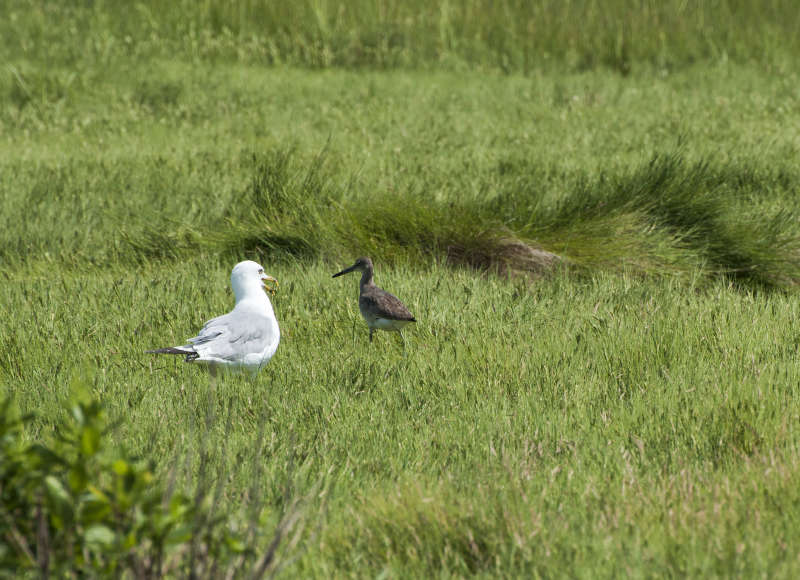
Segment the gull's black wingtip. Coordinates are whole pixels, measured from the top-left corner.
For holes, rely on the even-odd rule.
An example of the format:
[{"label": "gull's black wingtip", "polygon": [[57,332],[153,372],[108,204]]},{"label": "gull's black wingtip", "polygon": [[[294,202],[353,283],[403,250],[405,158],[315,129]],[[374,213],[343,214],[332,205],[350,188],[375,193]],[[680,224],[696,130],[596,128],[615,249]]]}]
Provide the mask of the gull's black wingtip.
[{"label": "gull's black wingtip", "polygon": [[145,353],[154,354],[165,354],[184,355],[195,354],[191,351],[187,351],[173,347],[167,347],[151,350],[144,351]]}]

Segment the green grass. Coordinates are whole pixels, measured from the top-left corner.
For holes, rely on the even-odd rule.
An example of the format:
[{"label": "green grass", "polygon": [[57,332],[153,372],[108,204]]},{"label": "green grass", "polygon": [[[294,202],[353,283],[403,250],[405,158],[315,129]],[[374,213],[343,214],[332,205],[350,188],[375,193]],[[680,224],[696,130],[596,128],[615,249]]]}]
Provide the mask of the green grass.
[{"label": "green grass", "polygon": [[[140,354],[148,347],[181,341],[209,315],[229,306],[225,267],[194,262],[142,271],[6,283],[2,302],[16,310],[2,349],[4,382],[16,392],[20,407],[38,413],[37,427],[45,432],[58,416],[76,363],[95,367],[93,390],[120,423],[113,438],[134,452],[168,459],[177,440],[196,450],[206,405],[232,405],[234,419],[223,464],[231,471],[225,501],[236,505],[237,491],[248,489],[257,462],[246,461],[259,428],[266,430],[261,491],[270,505],[280,506],[288,457],[293,453],[311,465],[301,488],[333,469],[334,482],[325,532],[296,570],[303,574],[377,574],[387,567],[395,575],[511,571],[542,574],[613,575],[627,567],[654,574],[722,575],[766,573],[789,576],[796,563],[780,546],[797,542],[796,503],[798,392],[798,308],[793,297],[736,292],[721,283],[701,293],[681,283],[642,281],[625,276],[599,276],[583,284],[561,275],[533,286],[441,268],[382,270],[379,280],[406,300],[421,322],[410,336],[410,355],[403,359],[399,343],[382,334],[371,349],[355,308],[355,280],[329,280],[331,267],[310,263],[272,268],[284,285],[275,302],[285,336],[278,354],[259,378],[227,377],[219,384],[213,401],[207,401],[208,377],[201,369]],[[213,441],[223,437],[222,419],[209,434]]]},{"label": "green grass", "polygon": [[[270,3],[150,5],[12,2],[0,30],[0,313],[0,388],[36,417],[24,432],[28,441],[48,440],[65,418],[74,376],[84,376],[114,425],[110,443],[154,462],[159,481],[172,477],[176,455],[196,458],[207,441],[213,474],[224,473],[219,510],[235,516],[253,491],[268,505],[267,528],[288,504],[287,477],[298,495],[325,481],[296,540],[306,551],[288,570],[300,577],[439,577],[797,576],[800,379],[797,286],[800,276],[797,18],[793,3],[648,3],[626,11],[617,3],[369,3],[297,3],[295,11]],[[282,283],[274,303],[283,334],[277,355],[257,378],[224,375],[213,390],[204,369],[144,354],[145,349],[179,343],[233,302],[227,282],[233,263],[256,258]],[[393,335],[380,334],[371,346],[357,310],[355,277],[329,278],[361,253],[375,259],[377,282],[403,299],[420,322],[407,331],[408,355]],[[562,266],[543,272],[530,247],[558,254]],[[200,468],[195,459],[178,482],[191,491]],[[322,505],[326,513],[318,536],[313,531]],[[204,435],[209,409],[216,418]]]},{"label": "green grass", "polygon": [[526,73],[544,68],[570,71],[606,68],[625,74],[644,67],[672,70],[708,60],[762,63],[780,68],[791,66],[798,49],[799,18],[793,0],[723,0],[716,2],[590,0],[521,2],[517,0],[407,1],[386,0],[377,2],[359,0],[343,3],[321,0],[301,0],[290,5],[266,0],[247,0],[233,4],[217,0],[172,2],[168,7],[152,0],[135,3],[112,1],[86,6],[76,2],[44,3],[34,0],[11,0],[2,30],[0,50],[40,61],[67,63],[75,61],[106,64],[121,56],[139,58],[176,54],[194,59],[312,67],[385,68],[472,68]]},{"label": "green grass", "polygon": [[520,241],[552,251],[580,267],[639,267],[645,272],[706,270],[713,273],[731,272],[769,284],[792,283],[796,275],[796,210],[783,201],[797,190],[798,173],[792,162],[798,146],[791,122],[800,98],[790,79],[775,79],[748,68],[699,68],[664,78],[648,75],[626,80],[609,74],[525,77],[396,73],[307,73],[246,67],[188,67],[161,63],[157,75],[174,101],[167,105],[142,104],[140,76],[154,75],[150,67],[136,67],[123,79],[111,70],[95,86],[53,104],[6,108],[3,117],[9,135],[4,150],[2,257],[10,263],[30,263],[47,256],[69,264],[139,263],[152,258],[186,256],[200,249],[231,255],[266,247],[275,261],[284,255],[344,259],[364,251],[383,261],[449,255],[458,261],[475,254],[474,265],[487,265],[487,256]]}]

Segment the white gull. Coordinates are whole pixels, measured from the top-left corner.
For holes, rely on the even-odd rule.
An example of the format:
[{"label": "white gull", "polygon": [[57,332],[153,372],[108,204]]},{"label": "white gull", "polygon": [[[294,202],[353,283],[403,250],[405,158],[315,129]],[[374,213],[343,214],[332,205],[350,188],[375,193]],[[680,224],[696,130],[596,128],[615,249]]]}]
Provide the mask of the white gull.
[{"label": "white gull", "polygon": [[261,369],[275,355],[280,339],[280,330],[267,291],[275,291],[265,283],[273,281],[277,287],[277,280],[265,273],[263,267],[256,262],[247,260],[236,264],[231,273],[231,283],[235,298],[235,306],[230,313],[208,320],[195,338],[188,339],[188,344],[145,351],[149,353],[184,355],[186,362],[205,362],[214,373],[216,368],[247,369],[254,373]]}]

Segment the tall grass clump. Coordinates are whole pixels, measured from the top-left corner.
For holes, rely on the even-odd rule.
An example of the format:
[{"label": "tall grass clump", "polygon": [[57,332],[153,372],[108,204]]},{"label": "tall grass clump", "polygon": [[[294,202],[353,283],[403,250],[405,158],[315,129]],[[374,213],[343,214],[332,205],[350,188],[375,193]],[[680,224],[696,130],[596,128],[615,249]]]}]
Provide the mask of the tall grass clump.
[{"label": "tall grass clump", "polygon": [[393,262],[442,260],[483,269],[517,269],[539,272],[555,263],[559,258],[523,242],[479,201],[436,201],[425,191],[367,193],[358,189],[354,179],[346,179],[333,171],[324,151],[306,163],[298,162],[294,149],[276,149],[252,157],[252,176],[249,186],[241,196],[234,196],[213,231],[204,232],[180,225],[172,230],[148,228],[137,237],[131,236],[127,240],[135,255],[144,260],[202,250],[220,249],[231,254],[252,253],[270,256],[271,260],[309,258],[329,260],[350,260],[354,255],[367,254],[383,261]]},{"label": "tall grass clump", "polygon": [[791,170],[712,158],[689,162],[680,154],[657,154],[632,168],[594,174],[578,170],[549,179],[546,167],[524,158],[470,175],[470,189],[479,193],[464,194],[447,169],[431,171],[387,189],[358,176],[328,149],[310,157],[294,146],[279,146],[226,159],[198,155],[176,164],[149,157],[142,173],[131,163],[66,162],[35,168],[9,163],[0,188],[17,194],[4,197],[0,257],[8,269],[44,259],[75,266],[183,259],[195,253],[222,254],[232,259],[249,253],[273,260],[349,261],[363,253],[383,262],[445,263],[487,271],[541,274],[561,263],[582,271],[627,270],[648,274],[726,276],[747,284],[788,287],[800,279],[800,245],[796,211],[786,201],[796,193],[800,177]]},{"label": "tall grass clump", "polygon": [[[702,264],[704,270],[713,275],[721,274],[744,281],[769,285],[782,285],[800,280],[800,232],[797,227],[797,212],[781,203],[759,203],[783,176],[765,174],[754,168],[731,164],[714,164],[710,160],[688,163],[678,154],[656,156],[635,170],[619,176],[602,176],[594,183],[582,186],[564,197],[554,209],[532,218],[527,229],[532,234],[543,229],[544,236],[552,236],[554,231],[561,231],[565,238],[556,245],[591,264],[597,255],[592,234],[594,223],[615,222],[638,222],[638,236],[644,238],[662,237],[671,241],[660,258],[676,264],[686,257]],[[568,234],[569,230],[585,232],[586,241]],[[633,233],[619,230],[620,237]],[[616,258],[637,259],[633,255]]]},{"label": "tall grass clump", "polygon": [[573,188],[554,200],[547,198],[535,182],[540,168],[522,163],[485,188],[496,187],[499,191],[479,197],[432,196],[423,185],[408,191],[368,191],[354,179],[347,179],[333,170],[325,152],[305,162],[291,149],[279,149],[252,156],[250,185],[240,196],[233,195],[220,220],[210,231],[194,230],[191,225],[145,231],[141,236],[129,239],[134,254],[143,259],[218,249],[233,255],[252,253],[269,256],[269,260],[296,259],[349,260],[364,253],[386,262],[439,262],[468,266],[482,271],[542,273],[561,263],[586,271],[597,269],[638,271],[644,274],[682,274],[731,277],[749,285],[788,286],[800,281],[800,240],[796,212],[777,202],[767,202],[771,189],[787,177],[754,168],[703,161],[688,163],[678,154],[658,155],[632,170],[613,175],[576,179]]}]

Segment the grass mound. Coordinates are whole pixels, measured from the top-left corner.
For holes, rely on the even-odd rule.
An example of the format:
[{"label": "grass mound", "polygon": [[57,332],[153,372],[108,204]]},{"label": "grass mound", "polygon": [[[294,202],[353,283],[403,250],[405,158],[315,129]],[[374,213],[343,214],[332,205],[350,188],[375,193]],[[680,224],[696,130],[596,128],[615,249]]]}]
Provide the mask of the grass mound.
[{"label": "grass mound", "polygon": [[231,258],[250,255],[274,261],[305,259],[346,262],[365,254],[385,263],[441,263],[506,274],[540,275],[561,264],[581,271],[626,270],[648,275],[727,276],[747,285],[787,287],[800,280],[800,242],[797,211],[787,202],[800,186],[800,175],[787,170],[709,159],[689,163],[680,154],[656,155],[633,169],[596,175],[577,171],[551,179],[547,168],[521,159],[474,172],[469,194],[453,179],[452,168],[428,172],[388,189],[356,177],[328,150],[309,158],[295,147],[278,147],[225,160],[206,157],[169,160],[151,157],[139,171],[131,164],[72,160],[35,167],[10,164],[1,188],[15,184],[15,194],[4,197],[1,254],[7,269],[52,259],[75,267],[182,259],[199,252]]},{"label": "grass mound", "polygon": [[[678,155],[658,155],[631,172],[580,181],[556,202],[550,204],[534,183],[539,168],[521,165],[499,182],[503,192],[481,198],[435,197],[422,186],[410,192],[374,192],[336,173],[323,154],[304,164],[293,149],[279,149],[252,157],[251,180],[243,195],[233,196],[213,229],[206,233],[187,223],[171,229],[151,228],[127,240],[140,259],[177,255],[197,250],[220,250],[238,255],[247,254],[267,255],[270,260],[309,258],[346,261],[364,253],[385,262],[436,260],[486,271],[541,274],[564,262],[580,269],[629,269],[646,274],[695,272],[699,267],[706,275],[727,275],[748,284],[779,286],[793,284],[800,279],[800,247],[795,212],[768,200],[784,175],[773,175],[761,170],[714,164],[710,161],[687,163]],[[788,187],[797,187],[795,176],[788,180]]]},{"label": "grass mound", "polygon": [[[708,274],[722,274],[757,284],[778,285],[797,282],[800,273],[798,255],[800,240],[796,226],[797,213],[778,202],[774,195],[786,176],[752,168],[715,164],[710,161],[687,163],[678,155],[658,155],[630,173],[611,177],[602,176],[594,183],[582,185],[562,199],[555,207],[533,213],[523,233],[548,237],[555,232],[579,232],[563,241],[565,253],[588,265],[618,260],[637,265],[639,269],[650,270],[649,264],[682,268],[698,262]],[[796,188],[798,181],[795,175],[788,189]],[[604,245],[606,252],[598,249],[598,244]]]}]

